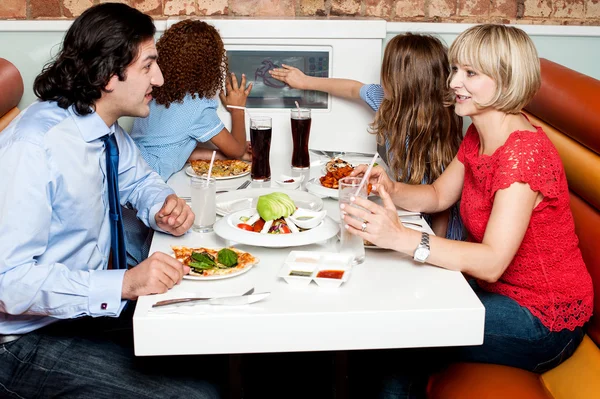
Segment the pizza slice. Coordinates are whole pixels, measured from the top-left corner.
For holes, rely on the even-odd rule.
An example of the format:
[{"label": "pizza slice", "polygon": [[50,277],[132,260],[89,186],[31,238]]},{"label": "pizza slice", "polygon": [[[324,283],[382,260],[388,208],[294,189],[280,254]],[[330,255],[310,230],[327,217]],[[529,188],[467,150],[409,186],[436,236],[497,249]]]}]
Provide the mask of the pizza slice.
[{"label": "pizza slice", "polygon": [[[212,176],[217,177],[225,177],[236,176],[250,171],[251,164],[240,160],[215,160],[213,166],[211,173]],[[192,168],[196,174],[201,176],[207,174],[211,162],[207,160],[194,160],[190,162]]]},{"label": "pizza slice", "polygon": [[205,276],[224,275],[231,274],[250,267],[258,263],[258,259],[249,253],[232,247],[226,248],[219,250],[208,248],[196,248],[180,246],[172,246],[175,258],[185,265],[190,267],[191,269],[189,274],[193,276]]}]

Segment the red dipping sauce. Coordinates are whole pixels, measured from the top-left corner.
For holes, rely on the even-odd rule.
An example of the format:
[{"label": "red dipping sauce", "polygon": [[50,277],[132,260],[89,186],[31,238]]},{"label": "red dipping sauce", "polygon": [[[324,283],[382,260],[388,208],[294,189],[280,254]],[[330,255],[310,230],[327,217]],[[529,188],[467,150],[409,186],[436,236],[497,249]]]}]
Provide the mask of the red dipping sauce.
[{"label": "red dipping sauce", "polygon": [[319,278],[325,278],[340,279],[343,277],[344,271],[342,270],[322,270],[320,271],[319,271],[316,277]]}]

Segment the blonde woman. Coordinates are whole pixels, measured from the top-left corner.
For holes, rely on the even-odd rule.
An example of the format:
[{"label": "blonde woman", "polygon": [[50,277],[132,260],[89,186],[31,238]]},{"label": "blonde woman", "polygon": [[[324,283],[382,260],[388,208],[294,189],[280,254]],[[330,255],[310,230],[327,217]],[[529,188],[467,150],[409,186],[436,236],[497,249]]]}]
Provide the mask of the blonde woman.
[{"label": "blonde woman", "polygon": [[[383,199],[384,207],[359,198],[354,201],[368,211],[345,206],[345,228],[377,245],[412,255],[418,261],[461,272],[473,277],[472,286],[486,308],[484,344],[480,346],[451,348],[427,358],[427,368],[440,363],[461,360],[508,365],[542,373],[571,356],[583,337],[582,328],[592,315],[593,295],[591,278],[582,259],[570,209],[566,176],[558,153],[541,128],[533,125],[521,112],[540,87],[540,70],[537,52],[530,38],[521,29],[499,25],[480,25],[468,29],[458,37],[449,50],[449,58],[452,69],[449,82],[457,115],[470,117],[472,121],[456,157],[433,184],[416,186],[394,182],[379,168],[371,176],[371,181]],[[395,205],[415,211],[437,213],[451,206],[461,200],[460,212],[468,233],[468,242],[453,241],[404,228],[397,218]],[[417,394],[413,377],[401,372],[386,387],[383,397],[412,397]],[[365,172],[361,166],[355,173]],[[353,220],[352,215],[365,221]]]}]

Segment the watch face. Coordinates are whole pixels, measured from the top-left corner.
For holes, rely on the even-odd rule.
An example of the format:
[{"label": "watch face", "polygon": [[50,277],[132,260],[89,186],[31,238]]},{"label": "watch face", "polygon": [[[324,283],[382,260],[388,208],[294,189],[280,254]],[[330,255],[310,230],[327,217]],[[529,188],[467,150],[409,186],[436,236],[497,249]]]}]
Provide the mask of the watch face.
[{"label": "watch face", "polygon": [[414,254],[414,259],[419,261],[424,262],[427,258],[429,255],[430,251],[426,248],[417,248]]}]

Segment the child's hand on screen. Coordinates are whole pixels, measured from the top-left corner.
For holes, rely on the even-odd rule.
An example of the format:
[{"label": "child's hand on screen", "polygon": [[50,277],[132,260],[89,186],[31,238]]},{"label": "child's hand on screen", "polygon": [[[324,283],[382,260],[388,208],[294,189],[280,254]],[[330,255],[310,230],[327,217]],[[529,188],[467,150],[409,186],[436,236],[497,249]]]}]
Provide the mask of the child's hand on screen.
[{"label": "child's hand on screen", "polygon": [[305,89],[305,81],[307,77],[304,73],[297,68],[288,65],[282,64],[282,67],[269,70],[269,74],[274,78],[279,80],[287,84],[292,88],[301,89]]},{"label": "child's hand on screen", "polygon": [[235,73],[231,73],[226,80],[226,93],[220,92],[219,95],[220,99],[229,112],[236,108],[227,108],[227,105],[230,105],[240,107],[245,107],[246,100],[251,91],[253,83],[249,83],[246,87],[246,77],[243,73],[239,86]]}]

